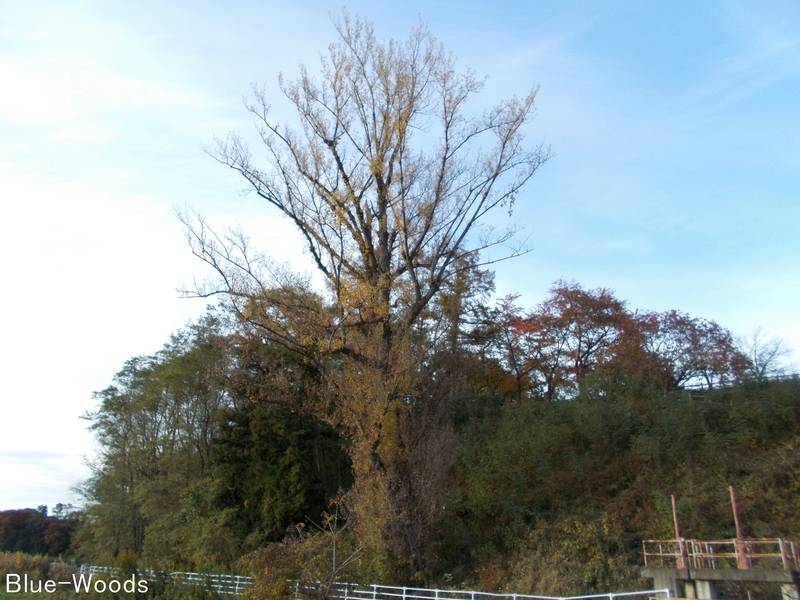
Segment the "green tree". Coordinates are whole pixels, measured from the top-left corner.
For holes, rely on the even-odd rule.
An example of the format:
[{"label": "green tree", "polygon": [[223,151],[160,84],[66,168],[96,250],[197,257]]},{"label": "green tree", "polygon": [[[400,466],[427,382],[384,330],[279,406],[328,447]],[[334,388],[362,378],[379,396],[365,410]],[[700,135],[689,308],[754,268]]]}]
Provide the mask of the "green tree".
[{"label": "green tree", "polygon": [[88,416],[101,453],[83,490],[89,502],[80,536],[82,553],[88,558],[110,559],[127,553],[172,565],[230,564],[243,554],[284,536],[288,527],[309,520],[320,521],[330,499],[351,484],[350,464],[332,427],[291,407],[301,403],[304,391],[315,384],[315,373],[295,355],[274,344],[265,344],[233,334],[219,314],[213,313],[175,334],[158,354],[130,359],[115,377],[115,385],[96,394],[100,407]]},{"label": "green tree", "polygon": [[322,515],[331,509],[329,502],[342,490],[349,488],[352,479],[349,461],[340,444],[339,437],[330,426],[314,418],[275,404],[253,403],[242,409],[229,412],[223,429],[215,445],[214,465],[214,511],[225,512],[226,527],[241,544],[241,552],[254,551],[269,542],[280,541],[291,527],[301,524],[310,527],[322,521]]},{"label": "green tree", "polygon": [[93,476],[84,484],[83,492],[89,504],[81,536],[83,551],[96,557],[115,557],[123,550],[139,555],[169,556],[181,546],[178,508],[181,491],[193,480],[203,475],[208,468],[212,441],[220,426],[219,411],[230,406],[231,400],[222,383],[230,364],[226,339],[221,330],[221,322],[212,314],[174,336],[157,355],[132,358],[115,377],[115,385],[95,394],[100,406],[96,411],[85,415],[98,442],[99,456],[92,466]]}]

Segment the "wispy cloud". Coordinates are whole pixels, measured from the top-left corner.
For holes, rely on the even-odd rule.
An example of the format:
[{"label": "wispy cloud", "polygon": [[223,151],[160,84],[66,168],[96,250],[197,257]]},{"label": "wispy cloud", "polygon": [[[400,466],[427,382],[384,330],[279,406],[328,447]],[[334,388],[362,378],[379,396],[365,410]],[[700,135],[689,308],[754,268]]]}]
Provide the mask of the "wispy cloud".
[{"label": "wispy cloud", "polygon": [[770,10],[769,3],[757,4],[723,3],[719,5],[721,22],[725,25],[730,36],[732,48],[722,54],[710,65],[703,82],[687,91],[678,101],[709,109],[719,109],[759,93],[770,86],[782,81],[800,80],[800,11],[786,2],[780,11]]},{"label": "wispy cloud", "polygon": [[205,106],[197,97],[178,89],[173,89],[160,82],[112,72],[98,65],[88,64],[73,64],[67,69],[61,69],[53,65],[28,64],[0,59],[0,78],[3,82],[4,92],[0,96],[0,120],[15,123],[47,123],[69,128],[71,120],[89,115],[96,117],[110,111],[135,111],[165,108],[180,108],[184,110]]}]

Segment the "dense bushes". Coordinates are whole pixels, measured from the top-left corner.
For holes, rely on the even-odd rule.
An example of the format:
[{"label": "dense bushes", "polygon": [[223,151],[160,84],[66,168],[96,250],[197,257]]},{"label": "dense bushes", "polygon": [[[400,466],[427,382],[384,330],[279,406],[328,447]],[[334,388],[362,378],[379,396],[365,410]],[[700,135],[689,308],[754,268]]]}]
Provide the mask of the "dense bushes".
[{"label": "dense bushes", "polygon": [[0,552],[0,577],[5,584],[6,574],[28,574],[29,578],[42,579],[47,577],[49,573],[49,560],[47,556],[39,555],[33,555],[23,552]]},{"label": "dense bushes", "polygon": [[647,583],[638,580],[642,539],[673,538],[669,495],[677,495],[682,529],[689,538],[717,539],[735,536],[726,486],[736,485],[746,535],[796,537],[800,532],[800,508],[793,499],[800,490],[800,381],[748,384],[724,390],[663,394],[631,382],[610,384],[598,381],[573,402],[515,404],[463,423],[460,433],[462,452],[455,474],[449,519],[442,528],[433,553],[441,578],[455,577],[475,586],[549,595],[576,594],[639,587]]}]

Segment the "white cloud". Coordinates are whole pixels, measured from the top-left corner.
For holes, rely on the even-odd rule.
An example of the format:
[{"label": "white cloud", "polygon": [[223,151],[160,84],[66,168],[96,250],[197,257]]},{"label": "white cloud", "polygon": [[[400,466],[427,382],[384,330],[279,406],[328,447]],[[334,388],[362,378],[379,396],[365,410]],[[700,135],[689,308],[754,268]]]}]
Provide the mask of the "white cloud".
[{"label": "white cloud", "polygon": [[[0,450],[0,510],[27,508],[35,508],[43,504],[52,509],[57,503],[77,503],[80,499],[71,489],[84,481],[90,474],[82,455],[35,451]],[[35,430],[35,425],[30,422],[31,429]]]},{"label": "white cloud", "polygon": [[4,91],[0,96],[0,120],[18,124],[29,123],[41,123],[56,124],[61,128],[68,128],[71,121],[79,117],[94,116],[111,111],[127,111],[166,108],[189,110],[209,106],[196,95],[173,89],[161,83],[129,75],[114,73],[97,65],[87,64],[72,64],[68,70],[45,68],[7,60],[0,60],[0,79],[3,83]]}]

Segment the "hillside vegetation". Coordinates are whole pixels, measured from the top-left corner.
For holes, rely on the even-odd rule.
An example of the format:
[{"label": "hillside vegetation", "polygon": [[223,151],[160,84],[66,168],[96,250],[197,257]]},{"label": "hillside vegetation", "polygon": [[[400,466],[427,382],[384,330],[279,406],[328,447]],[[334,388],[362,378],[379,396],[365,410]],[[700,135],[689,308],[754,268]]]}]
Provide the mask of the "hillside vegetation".
[{"label": "hillside vegetation", "polygon": [[[673,311],[661,314],[630,310],[608,290],[589,290],[559,281],[542,303],[525,311],[511,297],[492,307],[467,289],[443,299],[417,343],[429,345],[428,359],[412,367],[416,393],[405,400],[405,421],[384,420],[383,427],[403,428],[386,437],[401,447],[377,447],[404,475],[395,492],[405,494],[400,547],[370,536],[397,525],[378,507],[359,507],[352,474],[348,416],[321,403],[331,391],[319,369],[299,354],[258,336],[226,311],[215,311],[176,335],[157,355],[129,360],[113,386],[97,394],[99,409],[87,417],[105,452],[85,488],[88,504],[75,543],[79,556],[99,562],[129,555],[172,568],[272,565],[273,575],[470,586],[547,594],[565,594],[640,587],[641,539],[672,537],[669,496],[675,493],[684,534],[702,539],[733,536],[726,486],[736,484],[748,536],[796,536],[800,531],[796,506],[800,392],[796,378],[776,382],[776,341],[738,342],[720,325]],[[357,511],[373,520],[371,528],[363,527]],[[419,553],[414,562],[405,557],[409,547]]]},{"label": "hillside vegetation", "polygon": [[[428,359],[411,367],[415,392],[394,409],[408,412],[403,420],[384,417],[382,426],[399,428],[387,438],[402,446],[375,448],[385,456],[394,456],[404,477],[396,483],[407,512],[390,517],[377,505],[359,506],[349,426],[340,410],[325,412],[328,379],[303,356],[255,334],[222,308],[175,334],[158,354],[130,359],[109,388],[97,393],[98,409],[86,416],[102,451],[84,488],[85,506],[62,527],[42,510],[15,513],[1,522],[0,549],[44,552],[55,547],[54,531],[72,538],[58,552],[83,562],[189,570],[235,571],[259,574],[259,594],[279,594],[286,578],[394,583],[559,595],[646,588],[639,578],[642,539],[673,537],[670,495],[675,494],[684,536],[714,540],[735,535],[727,488],[735,484],[746,536],[798,538],[800,526],[800,380],[778,376],[775,341],[738,342],[721,326],[674,311],[660,314],[630,310],[610,292],[557,282],[546,301],[524,311],[510,297],[492,308],[482,295],[455,294],[428,317],[438,328],[420,332],[416,342],[429,345]],[[30,540],[12,527],[12,517],[30,529]],[[400,522],[398,546],[390,543]]]},{"label": "hillside vegetation", "polygon": [[744,383],[731,388],[700,393],[676,392],[666,395],[631,382],[622,385],[600,380],[571,402],[492,407],[478,418],[470,415],[460,428],[461,453],[452,484],[452,507],[441,531],[436,552],[441,568],[480,587],[560,595],[642,588],[651,582],[638,580],[642,539],[674,539],[670,495],[678,496],[678,512],[683,536],[699,539],[735,538],[734,522],[727,492],[728,484],[736,486],[745,536],[797,538],[800,528],[800,400],[800,381]]}]

